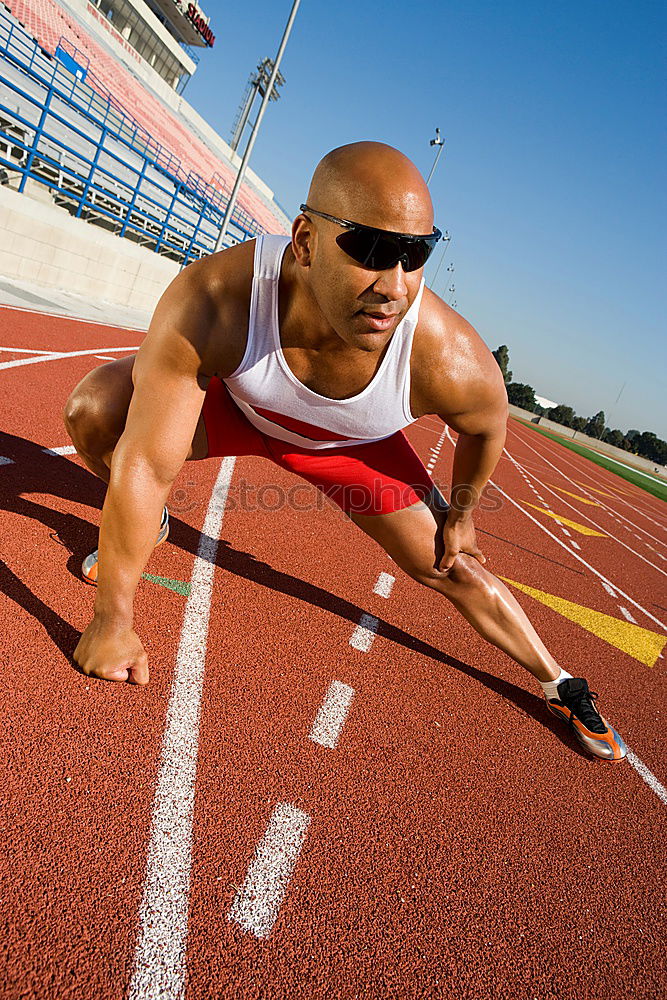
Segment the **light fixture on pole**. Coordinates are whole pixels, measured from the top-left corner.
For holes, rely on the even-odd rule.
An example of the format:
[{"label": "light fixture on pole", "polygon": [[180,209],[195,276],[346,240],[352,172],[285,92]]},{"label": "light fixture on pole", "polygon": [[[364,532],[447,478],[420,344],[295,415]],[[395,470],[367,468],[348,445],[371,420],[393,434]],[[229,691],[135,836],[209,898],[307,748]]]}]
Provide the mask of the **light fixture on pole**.
[{"label": "light fixture on pole", "polygon": [[441,137],[439,128],[435,129],[436,134],[435,138],[430,140],[430,145],[439,147],[433,165],[426,181],[427,186],[429,185],[438,163],[439,159],[444,147],[444,141]]},{"label": "light fixture on pole", "polygon": [[300,4],[300,0],[294,0],[288,21],[273,66],[272,72],[264,93],[264,97],[238,172],[236,179],[224,216],[214,250],[215,253],[221,249],[236,203],[238,193],[244,178],[247,166],[269,98],[273,91],[275,81],[278,74],[279,67],[291,30],[294,20]]},{"label": "light fixture on pole", "polygon": [[448,248],[451,242],[451,235],[447,229],[442,237],[442,241],[444,245],[443,252],[432,280],[429,287],[432,289],[435,287],[435,283],[446,254]]}]

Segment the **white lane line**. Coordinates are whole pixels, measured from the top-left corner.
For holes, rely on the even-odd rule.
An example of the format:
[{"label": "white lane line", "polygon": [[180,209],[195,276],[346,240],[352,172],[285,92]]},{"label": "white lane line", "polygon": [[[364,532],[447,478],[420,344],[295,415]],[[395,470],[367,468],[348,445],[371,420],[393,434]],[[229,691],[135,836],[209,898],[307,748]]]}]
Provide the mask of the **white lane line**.
[{"label": "white lane line", "polygon": [[[601,525],[588,515],[580,511],[565,499],[558,497],[559,501],[564,504],[590,524],[607,535],[611,539],[632,553],[642,561],[666,577],[667,573],[637,551],[637,547],[628,545],[624,542],[616,535],[611,534],[608,529]],[[505,447],[504,452],[510,461],[516,466],[521,466]],[[540,483],[555,496],[557,495],[546,483]],[[550,507],[545,501],[543,501],[546,509]],[[541,482],[536,476],[535,478],[537,482]]]},{"label": "white lane line", "polygon": [[0,370],[26,365],[55,360],[67,358],[96,355],[100,351],[111,354],[131,352],[135,352],[139,350],[139,346],[129,346],[125,347],[106,347],[70,352],[55,352],[47,354],[9,361],[0,363]]},{"label": "white lane line", "polygon": [[649,786],[665,805],[667,805],[667,790],[659,781],[639,758],[628,748],[627,759]]},{"label": "white lane line", "polygon": [[139,912],[140,927],[128,1000],[152,1000],[157,997],[181,1000],[185,997],[185,958],[187,938],[194,796],[198,748],[200,710],[214,574],[219,535],[235,460],[226,457],[222,462],[207,511],[191,576],[191,591],[186,605],[167,715],[155,795],[144,892]]},{"label": "white lane line", "polygon": [[[622,596],[664,631],[667,631],[667,626],[649,612],[645,608],[623,591],[620,587],[613,585],[605,576],[582,557],[568,548],[568,543],[553,533],[507,493],[493,480],[488,480],[499,492],[506,499],[541,530],[595,575],[600,581],[604,580],[617,591],[618,595]],[[579,549],[579,545],[571,539],[570,544]]]},{"label": "white lane line", "polygon": [[45,454],[53,456],[60,456],[74,454],[76,453],[76,447],[69,445],[52,448],[45,447],[41,449]]},{"label": "white lane line", "polygon": [[99,355],[95,355],[95,358],[98,359],[107,361],[111,361],[116,360],[116,358],[109,356]]},{"label": "white lane line", "polygon": [[[266,832],[257,846],[254,857],[250,864],[244,883],[235,896],[228,917],[230,921],[238,923],[243,930],[252,932],[257,938],[266,938],[272,930],[303,844],[310,821],[310,817],[290,803],[279,803],[272,812]],[[156,998],[163,995],[154,989],[150,996]]]},{"label": "white lane line", "polygon": [[57,312],[53,312],[46,310],[37,310],[33,308],[12,304],[0,303],[0,310],[7,310],[24,312],[32,315],[41,317],[46,316],[62,320],[70,321],[79,324],[104,326],[136,333],[145,333],[148,328],[148,323],[150,319],[150,314],[146,318],[146,326],[136,325],[138,324],[131,325],[115,322],[111,322],[107,319],[102,320],[84,317],[67,313]]},{"label": "white lane line", "polygon": [[619,605],[619,608],[624,617],[630,622],[634,624],[638,624],[636,620],[628,610],[623,606]]},{"label": "white lane line", "polygon": [[350,645],[359,650],[365,652],[369,651],[371,647],[376,634],[379,622],[376,617],[363,612],[359,623],[349,641]]},{"label": "white lane line", "polygon": [[[590,490],[596,488],[587,486],[570,478],[568,474],[548,459],[545,454],[537,451],[512,428],[515,437],[530,450],[536,454],[562,477],[573,486],[578,486],[583,489],[588,498],[593,500],[611,516],[624,521],[641,531],[649,537],[663,545],[667,545],[667,542],[656,538],[641,526],[636,524],[627,518],[618,511],[611,508],[602,501],[598,495],[592,496]],[[613,498],[617,504],[619,500],[627,505],[634,513],[644,517],[661,529],[665,531],[665,524],[655,521],[645,510],[634,506],[618,495]],[[562,455],[558,455],[559,460],[570,467],[583,473],[588,479],[593,479],[590,474],[580,469]]]},{"label": "white lane line", "polygon": [[381,572],[373,589],[374,593],[385,598],[389,598],[396,578],[385,572]]},{"label": "white lane line", "polygon": [[0,466],[5,465],[11,464],[15,464],[13,460],[7,457],[1,456],[0,457]]},{"label": "white lane line", "polygon": [[605,590],[611,597],[616,598],[616,591],[604,580],[600,580],[601,584]]},{"label": "white lane line", "polygon": [[314,721],[309,738],[320,745],[333,749],[336,747],[338,740],[349,711],[355,693],[353,688],[335,679],[331,683]]},{"label": "white lane line", "polygon": [[581,547],[580,546],[574,539],[570,539],[570,543],[576,550],[581,551]]},{"label": "white lane line", "polygon": [[47,349],[41,350],[28,349],[15,347],[10,347],[0,346],[0,352],[41,355],[48,355],[54,352],[49,352]]}]

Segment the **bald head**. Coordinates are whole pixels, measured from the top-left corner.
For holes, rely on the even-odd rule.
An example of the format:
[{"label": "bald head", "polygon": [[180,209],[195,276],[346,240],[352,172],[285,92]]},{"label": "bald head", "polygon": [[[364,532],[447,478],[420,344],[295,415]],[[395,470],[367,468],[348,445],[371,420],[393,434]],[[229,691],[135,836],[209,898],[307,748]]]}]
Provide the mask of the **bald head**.
[{"label": "bald head", "polygon": [[316,168],[309,189],[307,203],[313,209],[371,226],[402,232],[420,234],[431,232],[433,224],[433,210],[430,195],[424,179],[417,167],[399,150],[380,142],[362,141],[341,146],[326,154]]}]

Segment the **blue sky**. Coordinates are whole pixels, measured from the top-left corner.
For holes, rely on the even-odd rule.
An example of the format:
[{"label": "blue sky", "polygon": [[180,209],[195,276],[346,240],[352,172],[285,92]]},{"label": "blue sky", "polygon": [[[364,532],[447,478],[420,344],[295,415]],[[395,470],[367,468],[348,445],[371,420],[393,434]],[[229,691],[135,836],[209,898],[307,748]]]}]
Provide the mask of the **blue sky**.
[{"label": "blue sky", "polygon": [[[433,289],[449,301],[448,285],[454,279],[457,307],[492,348],[508,343],[515,380],[530,383],[540,395],[571,405],[585,417],[603,408],[612,427],[652,430],[667,439],[667,361],[665,312],[665,207],[664,76],[661,47],[667,23],[663,4],[656,2],[473,2],[467,3],[303,0],[280,68],[286,79],[280,102],[269,104],[251,162],[290,215],[296,215],[316,162],[332,147],[360,139],[377,139],[402,149],[427,175],[434,156],[429,141],[438,125],[447,142],[431,187],[438,225],[453,237]],[[213,50],[206,50],[184,95],[227,140],[248,76],[262,56],[275,56],[292,0],[201,0],[217,38]],[[430,284],[442,252],[438,248],[425,273]]]}]

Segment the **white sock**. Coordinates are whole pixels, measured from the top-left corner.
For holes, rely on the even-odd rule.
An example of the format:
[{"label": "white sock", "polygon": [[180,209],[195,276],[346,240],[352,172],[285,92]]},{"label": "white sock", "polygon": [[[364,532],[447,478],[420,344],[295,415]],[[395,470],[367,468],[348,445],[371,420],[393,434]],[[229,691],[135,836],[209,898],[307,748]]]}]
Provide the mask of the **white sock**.
[{"label": "white sock", "polygon": [[571,674],[561,668],[559,675],[556,679],[545,682],[539,682],[547,699],[558,698],[557,688],[559,683],[568,678],[572,678]]}]

